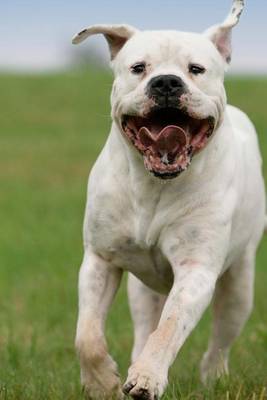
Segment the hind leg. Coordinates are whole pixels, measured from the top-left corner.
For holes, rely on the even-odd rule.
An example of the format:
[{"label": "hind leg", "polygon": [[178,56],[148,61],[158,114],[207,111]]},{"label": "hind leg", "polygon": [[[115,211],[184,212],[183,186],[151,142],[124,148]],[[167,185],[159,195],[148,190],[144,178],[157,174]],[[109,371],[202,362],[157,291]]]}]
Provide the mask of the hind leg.
[{"label": "hind leg", "polygon": [[129,273],[128,282],[128,292],[129,302],[134,328],[134,344],[132,354],[132,362],[134,362],[143,349],[144,346],[149,336],[157,327],[166,298],[166,296],[156,293],[145,285],[133,275]]},{"label": "hind leg", "polygon": [[253,302],[254,271],[255,255],[255,251],[246,250],[241,259],[227,270],[222,277],[218,280],[214,297],[213,312],[213,326],[212,333],[207,352],[205,353],[201,363],[201,375],[202,381],[206,382],[210,378],[218,378],[222,375],[228,372],[228,359],[230,348],[233,342],[239,335],[252,310]]}]

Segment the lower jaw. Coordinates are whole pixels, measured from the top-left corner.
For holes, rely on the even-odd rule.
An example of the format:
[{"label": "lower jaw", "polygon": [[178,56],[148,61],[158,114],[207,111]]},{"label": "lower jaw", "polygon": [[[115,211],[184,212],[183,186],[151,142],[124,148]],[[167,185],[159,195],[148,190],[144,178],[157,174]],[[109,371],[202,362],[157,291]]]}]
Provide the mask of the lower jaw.
[{"label": "lower jaw", "polygon": [[147,161],[145,157],[144,158],[144,165],[147,170],[156,177],[161,179],[164,180],[170,180],[175,178],[178,176],[188,168],[191,162],[191,157],[188,157],[188,158],[187,162],[182,165],[176,165],[178,166],[172,169],[157,168]]},{"label": "lower jaw", "polygon": [[163,172],[165,173],[154,171],[156,170],[151,170],[150,172],[156,177],[161,179],[164,180],[170,180],[175,178],[180,175],[183,171],[178,171],[170,173],[171,172]]}]

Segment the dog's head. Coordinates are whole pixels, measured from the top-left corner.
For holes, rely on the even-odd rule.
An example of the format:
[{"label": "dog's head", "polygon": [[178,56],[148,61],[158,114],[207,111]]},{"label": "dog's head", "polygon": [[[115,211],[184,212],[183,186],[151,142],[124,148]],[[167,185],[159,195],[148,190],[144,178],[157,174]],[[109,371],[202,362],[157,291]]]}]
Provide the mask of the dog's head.
[{"label": "dog's head", "polygon": [[163,179],[175,177],[189,166],[194,155],[204,148],[222,121],[226,101],[226,97],[223,83],[225,70],[231,59],[231,30],[237,24],[244,5],[244,0],[235,0],[230,13],[223,23],[212,27],[202,34],[173,31],[140,31],[127,25],[98,25],[85,29],[74,37],[73,43],[79,43],[94,34],[102,33],[106,38],[109,45],[111,56],[111,63],[115,76],[111,98],[113,119],[124,137],[143,157],[146,168],[155,175]]}]

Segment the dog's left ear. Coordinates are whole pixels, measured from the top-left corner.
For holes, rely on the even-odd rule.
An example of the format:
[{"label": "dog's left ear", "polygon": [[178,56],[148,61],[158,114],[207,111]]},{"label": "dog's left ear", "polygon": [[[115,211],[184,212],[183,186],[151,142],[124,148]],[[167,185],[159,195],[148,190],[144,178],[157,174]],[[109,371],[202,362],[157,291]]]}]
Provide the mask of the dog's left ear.
[{"label": "dog's left ear", "polygon": [[94,25],[90,27],[85,29],[84,29],[73,37],[72,42],[74,44],[79,44],[90,36],[97,34],[103,34],[107,41],[110,49],[111,59],[115,59],[114,58],[124,45],[138,30],[129,25]]},{"label": "dog's left ear", "polygon": [[222,56],[226,63],[230,64],[231,58],[232,49],[231,42],[231,37],[232,29],[239,21],[242,12],[244,7],[244,0],[234,0],[231,10],[229,14],[222,24],[217,25],[213,26],[204,32],[204,35],[208,37],[214,44]]}]

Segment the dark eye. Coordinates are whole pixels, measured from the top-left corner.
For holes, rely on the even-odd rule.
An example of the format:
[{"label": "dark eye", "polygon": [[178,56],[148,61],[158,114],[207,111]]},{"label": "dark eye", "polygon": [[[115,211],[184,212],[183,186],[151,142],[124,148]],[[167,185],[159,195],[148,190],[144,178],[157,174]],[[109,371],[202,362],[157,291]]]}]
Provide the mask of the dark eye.
[{"label": "dark eye", "polygon": [[202,74],[207,70],[202,66],[198,64],[189,64],[189,72],[195,75]]},{"label": "dark eye", "polygon": [[146,67],[146,64],[143,62],[139,62],[141,63],[137,63],[131,66],[131,72],[135,74],[141,74],[145,71]]}]

